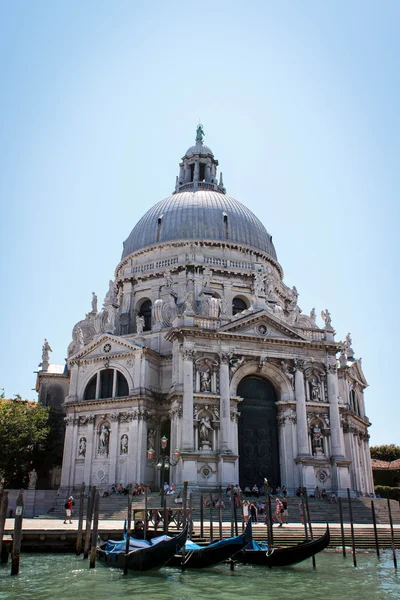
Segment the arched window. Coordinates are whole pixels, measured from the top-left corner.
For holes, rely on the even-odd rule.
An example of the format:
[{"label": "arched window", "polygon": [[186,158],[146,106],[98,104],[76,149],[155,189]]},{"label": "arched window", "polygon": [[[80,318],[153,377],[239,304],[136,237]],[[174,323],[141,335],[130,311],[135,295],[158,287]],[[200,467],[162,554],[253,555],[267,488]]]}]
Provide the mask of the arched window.
[{"label": "arched window", "polygon": [[242,298],[236,297],[233,299],[232,306],[232,314],[235,315],[247,309],[247,304]]},{"label": "arched window", "polygon": [[100,376],[94,375],[90,380],[85,389],[84,395],[84,399],[87,400],[128,396],[129,394],[129,388],[127,380],[122,373],[115,369],[105,369],[100,371]]},{"label": "arched window", "polygon": [[84,399],[87,400],[91,400],[96,398],[97,375],[94,375],[89,382],[86,387],[84,395]]},{"label": "arched window", "polygon": [[150,331],[151,329],[152,308],[152,304],[150,300],[146,300],[140,305],[139,316],[145,317],[144,318],[144,331]]}]

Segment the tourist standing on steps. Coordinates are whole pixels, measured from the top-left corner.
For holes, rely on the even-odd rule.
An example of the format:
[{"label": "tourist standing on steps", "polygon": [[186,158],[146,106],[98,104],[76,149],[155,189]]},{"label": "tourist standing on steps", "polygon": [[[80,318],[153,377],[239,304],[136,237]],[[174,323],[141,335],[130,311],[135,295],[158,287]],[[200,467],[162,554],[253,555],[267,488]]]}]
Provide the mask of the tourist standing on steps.
[{"label": "tourist standing on steps", "polygon": [[67,524],[68,519],[69,521],[69,523],[72,524],[71,515],[72,517],[72,507],[74,503],[73,498],[71,495],[68,500],[67,500],[65,504],[65,508],[66,514],[64,524]]},{"label": "tourist standing on steps", "polygon": [[282,527],[283,524],[282,519],[283,504],[282,503],[279,499],[280,498],[276,498],[276,518],[279,523],[279,527]]},{"label": "tourist standing on steps", "polygon": [[283,506],[282,513],[281,511],[282,519],[283,523],[288,524],[288,502],[286,497],[284,497],[281,502]]}]

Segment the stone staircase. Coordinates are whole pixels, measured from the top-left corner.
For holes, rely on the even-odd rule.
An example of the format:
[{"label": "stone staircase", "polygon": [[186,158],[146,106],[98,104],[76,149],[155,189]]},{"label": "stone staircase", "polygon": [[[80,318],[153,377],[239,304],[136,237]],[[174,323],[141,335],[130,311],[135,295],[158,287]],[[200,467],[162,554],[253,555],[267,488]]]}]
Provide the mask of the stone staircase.
[{"label": "stone staircase", "polygon": [[[331,504],[326,500],[317,500],[309,497],[309,508],[312,523],[340,523],[339,504]],[[104,520],[122,520],[126,518],[128,497],[121,495],[112,495],[112,496],[100,499],[100,508],[99,519]],[[354,523],[361,524],[372,524],[371,499],[367,498],[352,498],[351,503]],[[377,524],[389,524],[389,518],[386,499],[374,499],[374,504]],[[291,495],[288,500],[289,523],[301,524],[298,505],[299,498]],[[194,521],[200,521],[200,512],[201,496],[200,492],[195,492],[190,495]],[[161,509],[161,499],[159,493],[151,493],[148,497],[148,509]],[[392,499],[391,504],[392,519],[394,524],[400,524],[400,504]],[[144,507],[144,496],[133,496],[133,508],[140,518],[140,514]],[[344,524],[350,522],[349,506],[347,498],[341,498]],[[226,508],[222,511],[222,520],[226,522],[231,521],[231,508],[227,498],[223,496]],[[41,516],[40,518],[63,518],[64,510],[60,508]],[[167,507],[177,510],[181,507],[174,502],[175,496],[166,496]],[[203,507],[204,522],[210,520],[210,508]],[[219,513],[218,509],[212,509],[213,518],[217,523],[219,519]],[[75,520],[77,516],[79,499],[75,498],[76,504],[74,508]],[[237,508],[237,520],[241,522],[241,511]],[[275,499],[271,497],[272,510],[274,510]],[[260,523],[264,522],[264,515],[259,515]],[[248,500],[261,501],[264,499],[248,498]],[[86,499],[84,511],[86,515]],[[209,498],[209,492],[204,496]]]}]

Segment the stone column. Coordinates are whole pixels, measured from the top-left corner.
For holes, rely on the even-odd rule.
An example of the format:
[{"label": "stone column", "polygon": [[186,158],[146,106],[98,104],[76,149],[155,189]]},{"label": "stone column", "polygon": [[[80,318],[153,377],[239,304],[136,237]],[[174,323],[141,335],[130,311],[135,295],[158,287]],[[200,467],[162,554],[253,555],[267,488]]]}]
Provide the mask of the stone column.
[{"label": "stone column", "polygon": [[182,349],[183,359],[183,408],[182,451],[190,451],[194,449],[193,413],[194,404],[193,403],[193,362],[195,358],[195,351],[188,349]]},{"label": "stone column", "polygon": [[116,481],[117,470],[116,469],[117,464],[117,460],[119,453],[119,413],[111,413],[110,417],[112,422],[112,428],[110,434],[109,459],[109,484],[116,483],[121,483]]},{"label": "stone column", "polygon": [[301,457],[309,457],[310,455],[308,437],[308,431],[306,411],[306,406],[304,382],[304,361],[297,359],[295,362],[295,390],[296,406],[297,428],[298,456]]},{"label": "stone column", "polygon": [[85,461],[84,474],[84,481],[87,487],[91,484],[91,475],[92,461],[95,451],[95,440],[96,442],[95,433],[95,419],[94,415],[89,416],[89,420],[87,428],[87,440]]},{"label": "stone column", "polygon": [[73,454],[73,440],[75,432],[75,428],[73,425],[74,421],[74,417],[72,415],[65,418],[66,429],[65,434],[62,471],[60,487],[64,489],[69,489],[71,485],[70,475],[73,470],[72,466],[75,462],[75,458]]},{"label": "stone column", "polygon": [[337,365],[328,365],[327,381],[328,391],[328,398],[330,406],[329,412],[330,418],[332,452],[333,458],[344,458],[344,453],[341,435],[340,418],[338,400],[338,390]]},{"label": "stone column", "polygon": [[221,452],[228,452],[228,446],[230,422],[230,392],[229,388],[230,386],[229,363],[230,356],[226,353],[221,353],[220,358],[220,449]]}]

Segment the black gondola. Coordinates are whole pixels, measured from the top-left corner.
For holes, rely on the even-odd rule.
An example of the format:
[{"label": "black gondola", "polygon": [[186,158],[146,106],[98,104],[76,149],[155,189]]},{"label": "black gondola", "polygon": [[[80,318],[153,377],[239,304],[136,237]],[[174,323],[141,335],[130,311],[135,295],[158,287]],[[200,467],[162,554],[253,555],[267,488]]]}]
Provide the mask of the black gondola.
[{"label": "black gondola", "polygon": [[198,545],[190,541],[186,541],[184,560],[182,565],[182,553],[174,555],[167,565],[169,567],[183,567],[186,569],[201,569],[214,566],[234,556],[250,543],[252,536],[251,521],[246,526],[245,531],[240,535],[232,538],[224,539],[204,547]]},{"label": "black gondola", "polygon": [[[130,550],[127,557],[127,566],[129,570],[138,571],[156,570],[162,567],[182,548],[186,541],[188,532],[188,523],[181,533],[175,537],[161,536],[149,542],[136,540],[131,539]],[[117,542],[104,542],[98,545],[97,550],[97,557],[99,561],[109,566],[125,569],[125,540]],[[135,543],[135,548],[131,545]]]},{"label": "black gondola", "polygon": [[326,530],[323,536],[313,540],[305,541],[293,547],[276,548],[269,550],[267,546],[264,546],[253,541],[251,544],[252,547],[244,549],[235,556],[236,561],[247,564],[251,564],[269,567],[278,567],[294,565],[307,559],[327,548],[330,542],[330,538],[329,525]]}]

